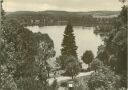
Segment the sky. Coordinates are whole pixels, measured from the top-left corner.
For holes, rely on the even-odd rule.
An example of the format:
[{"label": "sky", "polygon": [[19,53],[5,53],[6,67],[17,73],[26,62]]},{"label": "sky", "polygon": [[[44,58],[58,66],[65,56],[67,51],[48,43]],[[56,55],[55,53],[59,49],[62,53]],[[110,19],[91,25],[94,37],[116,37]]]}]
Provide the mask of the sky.
[{"label": "sky", "polygon": [[120,0],[4,0],[4,5],[3,3],[4,10],[9,12],[20,11],[38,11],[53,10],[60,10],[77,12],[78,11],[97,11],[101,10],[112,11],[117,11],[121,10],[121,8],[122,4],[118,1]]}]

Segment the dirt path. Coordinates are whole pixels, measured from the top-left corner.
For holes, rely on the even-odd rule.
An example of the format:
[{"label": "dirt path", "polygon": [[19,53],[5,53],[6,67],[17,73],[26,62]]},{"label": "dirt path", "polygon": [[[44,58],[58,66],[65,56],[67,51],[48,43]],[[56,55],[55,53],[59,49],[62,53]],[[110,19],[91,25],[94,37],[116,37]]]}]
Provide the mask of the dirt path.
[{"label": "dirt path", "polygon": [[[56,77],[58,83],[65,81],[67,81],[71,79],[71,77],[63,76],[58,76],[60,77]],[[94,72],[92,71],[90,72],[84,72],[80,73],[76,76],[77,78],[89,75]],[[50,78],[49,80],[48,78],[49,85],[51,85],[55,79],[54,78]]]}]

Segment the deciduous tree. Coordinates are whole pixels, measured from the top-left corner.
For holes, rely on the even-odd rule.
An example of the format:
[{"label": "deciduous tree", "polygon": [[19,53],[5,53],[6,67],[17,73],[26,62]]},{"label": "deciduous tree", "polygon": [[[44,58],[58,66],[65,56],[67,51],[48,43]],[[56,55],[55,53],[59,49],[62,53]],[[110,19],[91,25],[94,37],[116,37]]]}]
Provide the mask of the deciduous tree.
[{"label": "deciduous tree", "polygon": [[93,61],[94,57],[94,56],[91,50],[87,50],[83,55],[81,59],[82,59],[84,63],[89,64]]},{"label": "deciduous tree", "polygon": [[80,65],[76,57],[70,56],[68,58],[68,62],[65,69],[66,70],[66,74],[72,77],[73,80],[74,76],[78,75],[80,71],[81,67],[80,69]]}]

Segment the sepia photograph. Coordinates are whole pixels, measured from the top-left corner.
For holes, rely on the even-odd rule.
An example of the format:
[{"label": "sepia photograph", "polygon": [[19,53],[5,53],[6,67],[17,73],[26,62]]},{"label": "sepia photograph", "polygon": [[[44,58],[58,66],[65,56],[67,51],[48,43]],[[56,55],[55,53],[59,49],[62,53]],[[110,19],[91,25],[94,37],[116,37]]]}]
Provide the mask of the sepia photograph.
[{"label": "sepia photograph", "polygon": [[127,74],[127,56],[128,36],[127,38],[128,30],[128,0],[0,0],[0,90],[128,90],[127,85],[128,85]]}]

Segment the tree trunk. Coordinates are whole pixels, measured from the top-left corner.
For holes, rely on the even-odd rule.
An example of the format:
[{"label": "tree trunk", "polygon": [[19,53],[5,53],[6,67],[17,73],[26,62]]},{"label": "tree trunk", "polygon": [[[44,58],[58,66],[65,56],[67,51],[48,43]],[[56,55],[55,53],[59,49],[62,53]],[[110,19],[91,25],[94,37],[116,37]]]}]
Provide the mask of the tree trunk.
[{"label": "tree trunk", "polygon": [[48,79],[49,77],[49,70],[48,72]]},{"label": "tree trunk", "polygon": [[73,75],[72,78],[73,79],[74,79]]}]

